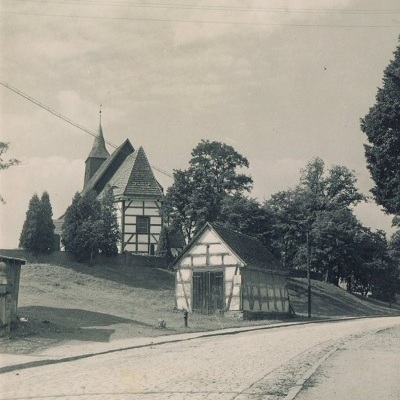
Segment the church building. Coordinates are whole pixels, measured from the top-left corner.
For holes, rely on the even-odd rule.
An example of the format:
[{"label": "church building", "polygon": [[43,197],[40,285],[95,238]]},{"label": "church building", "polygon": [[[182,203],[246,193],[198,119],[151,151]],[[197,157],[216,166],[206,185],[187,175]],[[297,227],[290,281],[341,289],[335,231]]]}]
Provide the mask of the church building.
[{"label": "church building", "polygon": [[[113,190],[114,198],[121,235],[120,253],[127,251],[133,253],[154,255],[159,241],[159,237],[163,223],[160,211],[163,195],[163,189],[156,179],[143,148],[135,149],[128,138],[111,154],[107,151],[100,120],[98,132],[85,164],[84,186],[81,195],[93,190],[100,199],[107,185],[110,185]],[[54,225],[63,225],[60,220]]]}]

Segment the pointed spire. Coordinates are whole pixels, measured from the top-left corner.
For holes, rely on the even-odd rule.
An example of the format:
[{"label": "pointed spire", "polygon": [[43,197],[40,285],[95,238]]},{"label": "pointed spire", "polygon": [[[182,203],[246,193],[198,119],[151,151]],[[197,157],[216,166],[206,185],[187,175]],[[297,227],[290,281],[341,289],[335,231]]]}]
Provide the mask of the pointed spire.
[{"label": "pointed spire", "polygon": [[91,178],[103,163],[110,155],[106,148],[101,123],[101,104],[100,106],[100,118],[98,132],[96,136],[90,153],[86,160],[85,174],[84,181],[84,188]]},{"label": "pointed spire", "polygon": [[95,138],[92,149],[88,157],[89,158],[100,158],[104,159],[108,158],[110,154],[109,153],[106,148],[102,128],[101,121],[102,113],[101,109],[102,105],[100,105],[99,118],[99,124],[98,133],[96,137]]}]

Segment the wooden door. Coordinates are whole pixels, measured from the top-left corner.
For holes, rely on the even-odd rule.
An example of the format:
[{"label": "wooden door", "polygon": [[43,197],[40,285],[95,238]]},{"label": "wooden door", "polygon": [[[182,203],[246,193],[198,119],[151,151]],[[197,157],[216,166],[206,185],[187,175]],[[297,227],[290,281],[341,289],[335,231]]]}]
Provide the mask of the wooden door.
[{"label": "wooden door", "polygon": [[217,312],[222,312],[224,308],[223,295],[223,271],[213,271],[199,272],[195,271],[193,274],[193,311],[198,312],[202,314],[211,315]]}]

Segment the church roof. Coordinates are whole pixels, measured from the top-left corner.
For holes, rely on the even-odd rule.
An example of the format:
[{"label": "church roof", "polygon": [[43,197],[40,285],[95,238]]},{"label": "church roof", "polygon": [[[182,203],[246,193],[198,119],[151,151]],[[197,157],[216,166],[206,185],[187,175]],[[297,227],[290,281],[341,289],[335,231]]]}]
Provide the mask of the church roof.
[{"label": "church roof", "polygon": [[134,148],[127,138],[126,141],[115,150],[103,163],[87,183],[83,189],[82,194],[94,189],[98,195],[103,190],[106,185],[115,174],[126,159],[134,152]]},{"label": "church roof", "polygon": [[112,188],[116,197],[126,197],[130,198],[135,197],[162,197],[163,195],[162,188],[156,179],[143,148],[141,147],[126,158],[120,167],[108,182]]},{"label": "church roof", "polygon": [[88,158],[96,158],[107,159],[110,155],[105,146],[105,142],[104,138],[101,124],[100,124],[98,129],[98,133],[94,141],[93,146],[89,155]]}]

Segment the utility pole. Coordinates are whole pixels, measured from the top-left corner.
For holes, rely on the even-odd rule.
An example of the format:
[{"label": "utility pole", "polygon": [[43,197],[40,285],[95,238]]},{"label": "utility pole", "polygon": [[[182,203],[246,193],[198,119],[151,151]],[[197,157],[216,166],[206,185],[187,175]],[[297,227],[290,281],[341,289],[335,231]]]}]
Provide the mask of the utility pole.
[{"label": "utility pole", "polygon": [[311,318],[311,288],[310,269],[310,243],[309,232],[309,228],[307,227],[306,235],[307,249],[307,284],[308,304],[308,318]]}]

